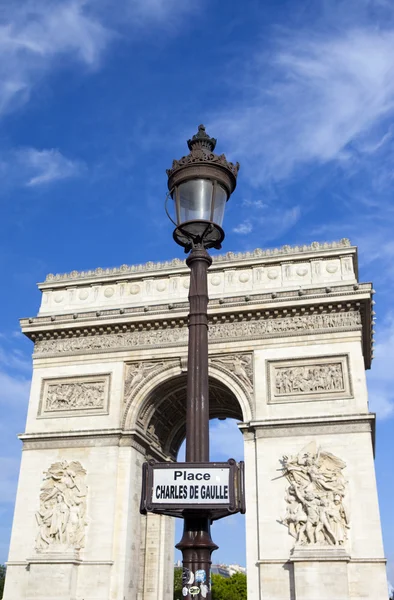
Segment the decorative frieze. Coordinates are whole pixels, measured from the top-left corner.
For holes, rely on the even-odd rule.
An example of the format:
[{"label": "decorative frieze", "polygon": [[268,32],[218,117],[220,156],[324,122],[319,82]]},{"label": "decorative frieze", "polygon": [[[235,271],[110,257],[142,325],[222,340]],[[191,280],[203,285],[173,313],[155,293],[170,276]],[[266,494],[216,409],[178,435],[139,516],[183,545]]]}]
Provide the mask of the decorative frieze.
[{"label": "decorative frieze", "polygon": [[[292,316],[274,315],[268,317],[251,315],[249,320],[222,322],[216,321],[209,326],[209,342],[219,342],[223,340],[255,339],[303,334],[361,327],[361,313],[357,310],[352,311],[311,314],[301,314]],[[35,347],[35,354],[50,354],[100,351],[104,350],[170,346],[187,344],[188,334],[187,326],[175,326],[163,328],[130,331],[77,337],[37,340]]]},{"label": "decorative frieze", "polygon": [[316,442],[311,442],[296,455],[292,456],[283,456],[281,461],[283,474],[289,483],[286,492],[286,515],[280,522],[288,527],[289,534],[296,540],[296,546],[343,546],[348,536],[349,524],[349,513],[345,504],[346,482],[343,471],[347,464],[334,455],[317,447]]},{"label": "decorative frieze", "polygon": [[109,394],[110,374],[103,375],[85,376],[80,377],[49,379],[43,380],[41,393],[41,397],[38,416],[44,418],[52,418],[98,414],[106,414],[108,410]]},{"label": "decorative frieze", "polygon": [[36,549],[38,553],[47,552],[66,552],[78,550],[84,547],[86,520],[86,499],[87,495],[86,476],[86,471],[78,461],[69,462],[65,461],[53,463],[44,474],[44,481],[41,487],[40,500],[40,507],[36,514],[36,518],[38,526],[38,533],[36,539]]},{"label": "decorative frieze", "polygon": [[282,361],[268,361],[268,382],[269,392],[268,403],[277,403],[316,400],[325,400],[351,398],[351,384],[347,354],[340,356],[319,357],[308,359],[294,359]]}]

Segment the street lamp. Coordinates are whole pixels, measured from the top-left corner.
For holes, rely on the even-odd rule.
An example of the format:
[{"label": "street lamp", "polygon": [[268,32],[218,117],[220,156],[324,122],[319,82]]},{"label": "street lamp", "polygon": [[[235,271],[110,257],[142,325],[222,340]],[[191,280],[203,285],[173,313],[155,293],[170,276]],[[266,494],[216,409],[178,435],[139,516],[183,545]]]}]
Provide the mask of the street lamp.
[{"label": "street lamp", "polygon": [[208,137],[204,125],[199,125],[197,134],[187,141],[190,153],[179,160],[174,160],[171,169],[167,170],[168,180],[168,188],[175,205],[176,225],[173,236],[176,242],[185,248],[186,253],[196,245],[201,245],[204,249],[213,248],[220,249],[224,236],[222,225],[226,203],[236,186],[236,181],[239,165],[228,162],[223,154],[219,156],[213,153],[216,145],[216,139]]},{"label": "street lamp", "polygon": [[190,152],[179,160],[174,160],[171,169],[167,169],[169,196],[173,200],[175,220],[166,212],[175,225],[173,236],[176,242],[189,252],[186,262],[190,269],[188,363],[186,409],[186,463],[156,463],[152,460],[144,465],[141,511],[144,515],[148,511],[184,518],[184,527],[182,539],[176,546],[183,554],[183,594],[186,600],[198,595],[209,600],[211,596],[210,587],[211,554],[217,547],[211,538],[210,527],[212,521],[237,512],[245,512],[244,502],[243,465],[230,458],[226,463],[209,463],[209,391],[208,368],[208,293],[207,272],[212,260],[206,249],[220,247],[224,237],[222,225],[226,204],[235,188],[239,164],[230,163],[224,155],[214,154],[216,140],[207,134],[204,125],[199,125],[197,133],[187,142]]},{"label": "street lamp", "polygon": [[[225,156],[213,154],[217,141],[207,135],[204,125],[200,125],[197,132],[188,143],[190,153],[179,160],[174,160],[171,169],[167,170],[169,190],[175,205],[176,225],[173,235],[176,242],[185,248],[185,252],[191,250],[186,262],[191,271],[189,293],[190,310],[189,315],[188,367],[187,376],[186,455],[186,462],[209,463],[209,392],[208,369],[208,295],[207,270],[213,261],[207,252],[207,248],[220,248],[224,237],[222,225],[226,203],[235,188],[239,165],[228,162]],[[190,585],[198,572],[205,573],[207,584],[206,596],[210,597],[210,572],[212,551],[218,548],[211,538],[210,529],[212,514],[185,512],[183,536],[177,547],[183,554],[183,581],[190,593]]]}]

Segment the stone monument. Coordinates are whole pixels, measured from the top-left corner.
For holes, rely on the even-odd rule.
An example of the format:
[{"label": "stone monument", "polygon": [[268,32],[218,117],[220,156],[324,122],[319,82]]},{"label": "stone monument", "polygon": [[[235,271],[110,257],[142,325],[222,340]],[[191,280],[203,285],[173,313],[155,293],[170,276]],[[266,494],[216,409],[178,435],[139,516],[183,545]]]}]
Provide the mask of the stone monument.
[{"label": "stone monument", "polygon": [[[357,281],[357,249],[345,241],[217,256],[209,272],[210,416],[236,418],[244,438],[247,502],[246,525],[248,588],[249,600],[382,600],[388,597],[373,460],[375,416],[369,413],[365,374],[371,363],[373,306],[371,285]],[[185,391],[187,360],[188,269],[180,259],[166,262],[48,276],[39,287],[43,296],[38,316],[21,321],[23,332],[34,342],[33,375],[21,464],[4,599],[11,600],[168,600],[172,598],[174,522],[170,517],[139,513],[142,463],[147,459],[174,460],[185,433]]]}]

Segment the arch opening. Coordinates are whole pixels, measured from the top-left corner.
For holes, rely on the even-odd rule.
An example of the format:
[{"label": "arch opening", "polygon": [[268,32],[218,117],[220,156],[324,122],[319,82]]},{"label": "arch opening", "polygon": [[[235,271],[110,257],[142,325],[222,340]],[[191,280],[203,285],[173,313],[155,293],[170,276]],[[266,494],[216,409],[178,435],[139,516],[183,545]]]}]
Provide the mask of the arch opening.
[{"label": "arch opening", "polygon": [[[186,433],[186,393],[187,375],[183,373],[165,381],[152,390],[138,413],[144,418],[137,418],[139,424],[151,438],[153,443],[159,446],[164,453],[175,460]],[[214,377],[209,376],[210,419],[221,419],[230,418],[239,421],[244,420],[241,406],[233,391],[221,381]]]}]

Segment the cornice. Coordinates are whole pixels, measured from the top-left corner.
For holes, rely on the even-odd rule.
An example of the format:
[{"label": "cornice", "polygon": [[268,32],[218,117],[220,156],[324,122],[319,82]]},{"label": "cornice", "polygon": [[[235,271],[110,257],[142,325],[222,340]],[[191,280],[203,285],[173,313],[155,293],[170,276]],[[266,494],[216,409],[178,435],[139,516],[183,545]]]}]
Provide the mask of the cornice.
[{"label": "cornice", "polygon": [[[293,316],[347,312],[351,310],[360,312],[362,321],[363,349],[366,368],[370,367],[372,356],[373,319],[371,309],[373,302],[370,297],[373,292],[370,284],[358,284],[356,285],[342,285],[335,288],[314,288],[306,293],[302,291],[286,293],[259,294],[246,297],[235,296],[210,303],[209,318],[211,326],[234,322],[266,319],[271,320]],[[22,330],[24,334],[35,342],[50,340],[125,334],[160,330],[177,331],[186,327],[188,307],[188,303],[178,303],[170,308],[166,305],[157,305],[145,311],[132,308],[125,310],[92,311],[85,313],[70,315],[59,315],[55,317],[42,316],[21,320]],[[186,330],[182,336],[176,335],[173,341],[176,345],[187,344]],[[283,337],[284,334],[276,332],[274,337]]]},{"label": "cornice", "polygon": [[[147,306],[138,306],[98,310],[80,311],[72,314],[68,313],[52,315],[39,315],[35,317],[23,318],[19,320],[24,334],[30,337],[29,333],[34,330],[57,330],[60,326],[79,325],[89,321],[102,324],[106,324],[114,320],[121,322],[132,320],[139,322],[151,321],[153,317],[165,314],[165,319],[170,320],[177,317],[187,315],[189,308],[188,302],[175,302],[170,304],[163,303]],[[312,302],[319,299],[325,302],[338,300],[338,297],[369,299],[374,292],[371,283],[362,283],[358,284],[342,284],[329,287],[325,286],[318,286],[305,289],[288,290],[245,295],[240,294],[221,298],[210,299],[208,308],[209,314],[218,311],[222,312],[239,307],[252,307],[257,304],[266,304],[270,306],[294,303],[298,305]]]},{"label": "cornice", "polygon": [[144,432],[137,430],[109,429],[99,429],[95,430],[75,430],[68,432],[62,431],[25,433],[18,436],[23,443],[23,451],[42,449],[63,448],[97,447],[100,446],[105,447],[109,446],[132,447],[145,457],[147,456],[152,457],[160,461],[169,459],[156,447],[152,447],[151,441]]},{"label": "cornice", "polygon": [[374,413],[361,413],[348,415],[299,417],[283,419],[271,419],[255,420],[248,423],[241,423],[237,425],[245,437],[252,435],[257,438],[265,438],[295,436],[324,435],[333,433],[338,434],[361,433],[370,433],[371,435],[373,449],[375,450],[375,429],[376,417]]},{"label": "cornice", "polygon": [[[225,254],[213,256],[213,267],[223,264],[227,265],[243,263],[250,261],[256,262],[256,259],[268,259],[289,256],[294,257],[300,254],[304,259],[306,255],[320,255],[329,253],[333,250],[350,252],[356,254],[357,250],[348,239],[344,238],[338,241],[321,243],[315,242],[309,245],[293,246],[286,245],[279,248],[263,249],[258,248],[253,251],[237,253],[229,252]],[[43,289],[59,282],[76,282],[83,280],[84,282],[110,278],[120,279],[131,274],[141,275],[146,274],[152,275],[156,272],[170,271],[178,271],[183,268],[187,272],[183,260],[176,258],[170,261],[160,262],[149,262],[137,265],[123,265],[119,267],[103,269],[99,267],[93,270],[81,271],[74,271],[62,274],[48,274],[45,281],[38,286]]]}]

